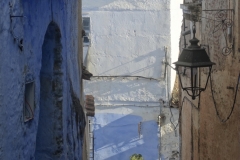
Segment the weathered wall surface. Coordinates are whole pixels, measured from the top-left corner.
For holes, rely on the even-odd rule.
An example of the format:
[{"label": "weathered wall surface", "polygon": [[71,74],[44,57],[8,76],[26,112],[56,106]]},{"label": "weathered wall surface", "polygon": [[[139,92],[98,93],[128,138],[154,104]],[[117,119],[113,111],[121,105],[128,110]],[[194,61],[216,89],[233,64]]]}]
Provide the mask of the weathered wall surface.
[{"label": "weathered wall surface", "polygon": [[[170,19],[169,8],[169,1],[164,2],[158,1],[144,1],[140,2],[132,1],[115,1],[113,0],[104,5],[103,1],[97,8],[91,8],[95,6],[88,6],[88,2],[83,1],[83,13],[89,13],[85,16],[91,17],[91,46],[89,49],[90,54],[88,56],[88,68],[92,71],[93,75],[117,75],[133,75],[148,76],[146,77],[160,78],[161,72],[158,68],[161,68],[161,61],[157,58],[164,58],[163,46],[169,46],[170,42],[170,21],[161,21],[161,19]],[[131,4],[137,5],[133,8],[127,8]],[[160,5],[162,7],[156,7]],[[150,6],[147,5],[149,2]],[[94,11],[90,10],[94,9]]]},{"label": "weathered wall surface", "polygon": [[[239,82],[239,36],[239,1],[231,1],[209,0],[202,2],[202,10],[223,9],[234,9],[234,15],[232,11],[227,11],[228,16],[225,18],[233,20],[233,26],[232,35],[235,40],[231,42],[228,33],[227,35],[227,43],[234,46],[232,52],[226,56],[222,54],[223,49],[226,45],[226,40],[223,31],[223,23],[228,21],[212,21],[211,19],[216,20],[217,11],[203,11],[203,15],[202,22],[197,24],[198,35],[196,36],[200,39],[200,43],[209,46],[205,46],[211,60],[217,64],[213,67],[212,78],[208,84],[207,89],[201,95],[199,109],[195,109],[194,106],[198,106],[198,100],[196,100],[192,106],[190,102],[184,103],[183,107],[181,120],[182,156],[183,160],[193,159],[200,160],[206,159],[219,160],[224,160],[231,159],[236,160],[240,159],[239,148],[240,148],[239,125],[240,110],[239,105],[240,105],[239,96],[237,85]],[[206,75],[203,70],[200,74],[202,80],[206,79]],[[218,23],[220,27],[218,31],[216,30]],[[182,93],[182,99],[186,94]],[[234,87],[234,89],[227,89],[230,87]],[[234,101],[234,97],[236,96],[235,104]],[[189,122],[191,116],[191,125]],[[219,17],[221,19],[224,15]],[[211,90],[212,86],[213,93]]]},{"label": "weathered wall surface", "polygon": [[[90,94],[95,97],[96,115],[94,121],[94,138],[95,136],[94,154],[97,159],[128,159],[132,154],[137,153],[142,154],[145,160],[161,159],[169,159],[172,155],[172,151],[178,151],[178,136],[175,137],[174,127],[170,122],[170,117],[176,126],[178,112],[174,108],[172,117],[169,108],[159,109],[163,106],[159,99],[167,101],[167,92],[170,87],[170,80],[163,79],[164,71],[164,66],[162,62],[165,57],[164,46],[168,47],[170,52],[171,45],[170,24],[170,0],[160,0],[156,1],[150,0],[129,0],[125,1],[121,0],[95,1],[83,0],[83,16],[90,17],[91,29],[90,39],[91,43],[84,59],[85,64],[87,68],[95,77],[91,77],[91,81],[84,83],[84,90],[85,94]],[[166,114],[166,119],[162,126],[158,128],[157,121],[159,113]],[[141,124],[141,130],[142,134],[139,138],[139,124]]]},{"label": "weathered wall surface", "polygon": [[[79,101],[81,94],[81,74],[79,66],[79,41],[78,18],[80,17],[77,6],[81,6],[78,1],[38,1],[22,0],[24,1],[12,0],[14,1],[0,1],[1,8],[0,31],[0,39],[2,43],[0,46],[0,109],[0,159],[20,159],[24,160],[29,159],[39,159],[35,152],[36,145],[39,145],[36,141],[37,131],[40,136],[39,140],[43,142],[47,140],[48,133],[53,136],[51,139],[53,143],[48,150],[51,153],[45,152],[46,148],[37,152],[48,158],[67,159],[81,159],[83,128],[85,124],[83,112]],[[23,111],[23,107],[25,103],[24,97],[25,85],[28,74],[33,78],[35,90],[34,95],[34,117],[31,121],[24,122]],[[53,105],[43,108],[40,101],[43,97],[39,95],[43,88],[41,88],[43,84],[40,80],[41,73],[39,71],[45,67],[48,71],[48,68],[52,70],[49,74],[48,86],[45,85],[44,89],[50,89],[49,94],[55,97],[50,100]],[[55,38],[49,38],[46,32],[52,21],[55,25],[54,30],[60,33],[55,35]],[[44,122],[52,126],[40,132],[39,124]],[[24,18],[14,18],[10,19],[10,14],[18,16],[24,15]],[[20,39],[23,39],[23,50],[19,50]],[[40,110],[44,110],[46,114],[41,114]],[[42,61],[51,60],[47,64]],[[48,67],[44,66],[49,64],[53,65]],[[10,8],[9,3],[11,3],[12,9]],[[46,45],[42,46],[45,40]]]}]

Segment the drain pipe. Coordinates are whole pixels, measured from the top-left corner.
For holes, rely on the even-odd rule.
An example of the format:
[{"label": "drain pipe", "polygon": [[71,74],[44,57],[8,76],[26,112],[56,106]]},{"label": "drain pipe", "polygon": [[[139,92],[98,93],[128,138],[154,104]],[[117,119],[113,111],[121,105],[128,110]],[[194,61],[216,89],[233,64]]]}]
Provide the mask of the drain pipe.
[{"label": "drain pipe", "polygon": [[[158,148],[159,154],[159,160],[161,160],[161,130],[160,119],[158,119],[158,123],[159,135],[159,144]],[[160,108],[159,115],[160,117],[161,112],[161,108],[162,108],[160,104]]]},{"label": "drain pipe", "polygon": [[160,99],[159,100],[160,106],[160,110],[158,120],[159,135],[159,144],[158,148],[159,152],[159,160],[161,160],[162,153],[161,152],[161,125],[163,117],[160,115],[162,115],[161,112],[162,114],[162,109],[164,106],[164,100]]}]

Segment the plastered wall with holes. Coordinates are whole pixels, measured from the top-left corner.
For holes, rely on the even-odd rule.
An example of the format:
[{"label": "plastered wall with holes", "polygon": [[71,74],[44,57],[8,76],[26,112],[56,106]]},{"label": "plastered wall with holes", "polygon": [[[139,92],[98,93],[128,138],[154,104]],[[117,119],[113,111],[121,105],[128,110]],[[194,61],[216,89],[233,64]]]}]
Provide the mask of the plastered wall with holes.
[{"label": "plastered wall with holes", "polygon": [[[238,150],[240,137],[239,122],[240,111],[239,106],[239,86],[238,88],[239,79],[239,1],[231,0],[207,0],[209,1],[202,0],[202,13],[201,22],[197,22],[197,38],[199,38],[201,44],[206,50],[212,62],[216,63],[213,68],[211,76],[206,91],[202,92],[200,100],[190,101],[184,101],[182,110],[181,125],[180,130],[182,142],[181,147],[181,159],[217,159],[221,160],[228,159],[239,159],[240,155]],[[206,80],[207,76],[205,71],[200,71],[201,81]],[[181,37],[181,46],[184,47],[184,39]],[[187,96],[185,92],[182,92],[182,99]],[[190,22],[186,20],[187,27],[190,27]],[[190,35],[185,37],[189,39]]]},{"label": "plastered wall with holes", "polygon": [[81,91],[81,74],[79,62],[79,53],[81,53],[81,44],[78,37],[81,30],[81,24],[79,31],[78,21],[81,5],[76,1],[51,1],[47,0],[39,1],[23,0],[8,0],[0,2],[2,18],[0,20],[0,38],[1,42],[0,49],[0,125],[0,159],[17,159],[21,160],[32,159],[82,159],[82,142],[85,123],[84,116],[79,100],[82,96]]}]

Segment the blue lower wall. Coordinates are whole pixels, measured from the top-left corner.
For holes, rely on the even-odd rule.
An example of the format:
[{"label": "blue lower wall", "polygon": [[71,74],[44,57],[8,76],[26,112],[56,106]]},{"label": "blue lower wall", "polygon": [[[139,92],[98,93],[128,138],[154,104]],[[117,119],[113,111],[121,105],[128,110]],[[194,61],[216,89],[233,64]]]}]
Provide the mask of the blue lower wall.
[{"label": "blue lower wall", "polygon": [[[100,160],[126,160],[130,159],[130,156],[136,153],[138,154],[142,154],[145,160],[154,160],[158,159],[158,146],[159,142],[158,133],[158,127],[156,121],[147,121],[143,122],[142,117],[133,115],[127,115],[108,113],[104,113],[100,114],[96,114],[94,122],[94,153],[95,159]],[[141,128],[141,135],[139,138],[138,125],[140,121],[142,123]]]}]

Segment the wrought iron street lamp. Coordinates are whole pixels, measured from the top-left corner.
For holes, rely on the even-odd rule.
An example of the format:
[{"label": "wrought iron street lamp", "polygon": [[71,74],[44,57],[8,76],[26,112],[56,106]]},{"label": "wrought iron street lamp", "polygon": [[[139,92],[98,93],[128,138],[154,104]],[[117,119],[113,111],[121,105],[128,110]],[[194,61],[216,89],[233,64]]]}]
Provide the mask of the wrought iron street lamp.
[{"label": "wrought iron street lamp", "polygon": [[[210,76],[212,67],[215,63],[211,62],[204,48],[201,48],[198,44],[199,40],[195,37],[196,30],[195,23],[193,26],[193,38],[188,42],[192,43],[186,48],[184,48],[180,56],[179,55],[178,62],[172,63],[176,65],[176,70],[179,76],[179,79],[182,89],[187,92],[188,95],[192,97],[193,101],[197,96],[199,96],[201,92],[205,90]],[[208,72],[207,78],[205,82],[203,83],[203,87],[201,86],[199,74],[198,74],[200,69],[202,69],[203,68],[207,68]],[[189,82],[183,81],[185,75],[185,78],[188,74],[189,76]],[[188,79],[187,77],[186,80]]]}]

